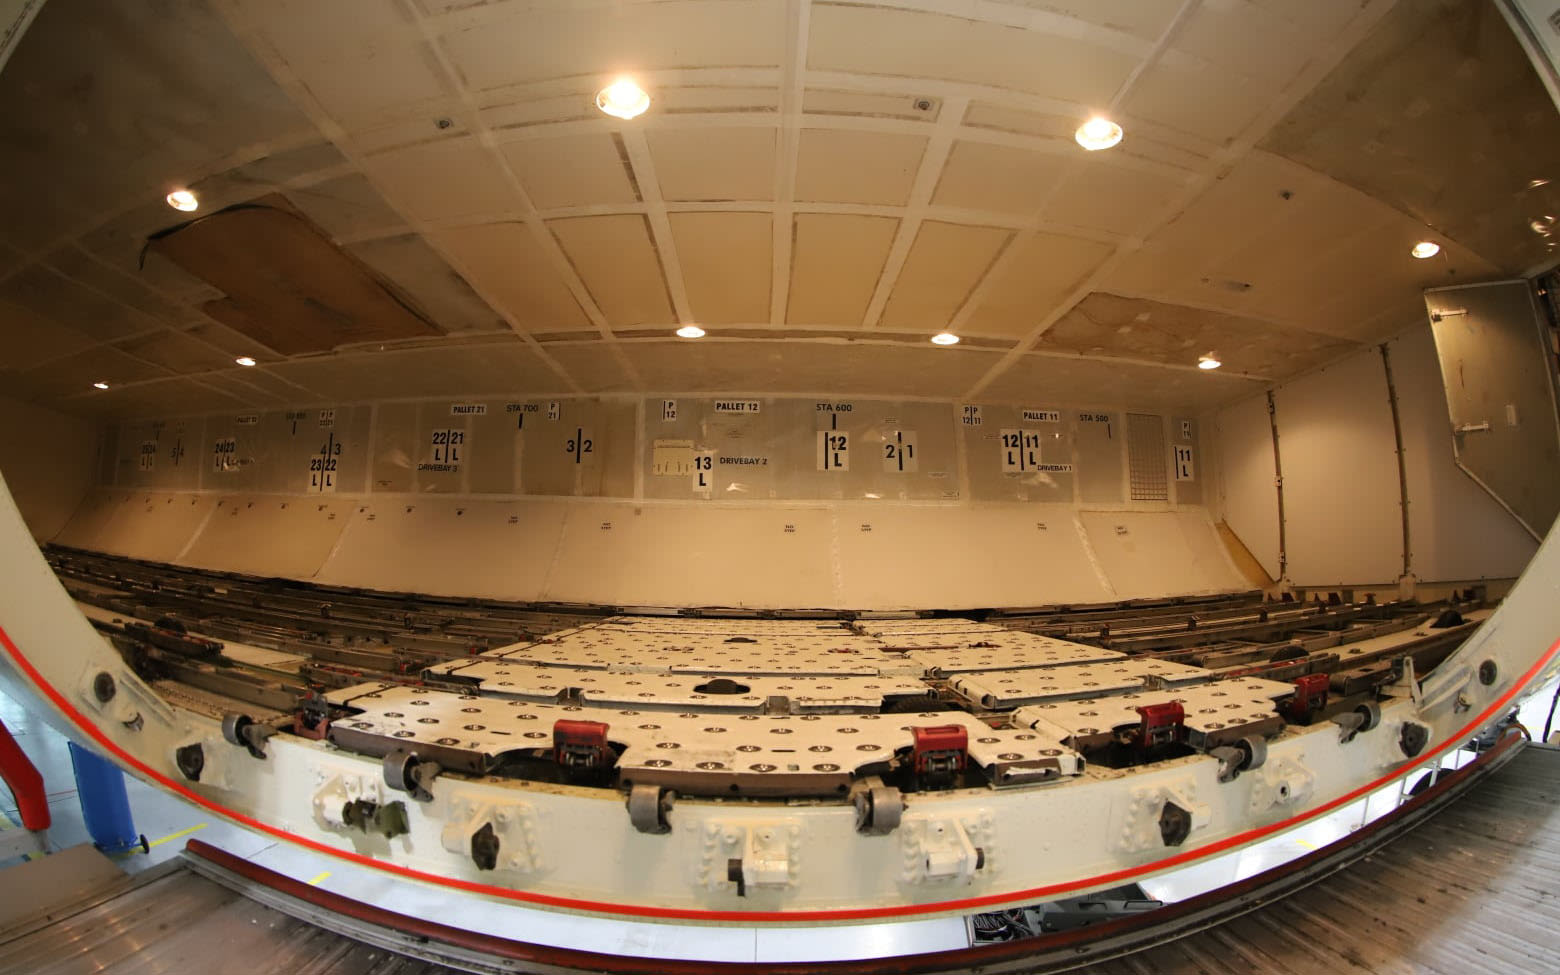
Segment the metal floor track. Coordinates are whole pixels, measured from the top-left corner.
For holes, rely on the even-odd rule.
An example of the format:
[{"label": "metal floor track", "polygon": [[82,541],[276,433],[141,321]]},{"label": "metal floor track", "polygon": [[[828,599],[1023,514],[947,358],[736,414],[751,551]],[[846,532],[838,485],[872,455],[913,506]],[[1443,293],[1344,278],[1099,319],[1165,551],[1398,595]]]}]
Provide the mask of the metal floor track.
[{"label": "metal floor track", "polygon": [[[1255,973],[1282,975],[1401,975],[1411,973],[1549,975],[1560,970],[1560,751],[1531,745],[1428,822],[1337,875],[1215,928],[1079,971],[1092,975],[1228,975]],[[0,971],[57,975],[91,972],[309,973],[313,975],[414,975],[453,971],[352,940],[254,902],[187,869],[179,868],[149,877],[130,889],[53,912],[50,924],[1,932]]]}]

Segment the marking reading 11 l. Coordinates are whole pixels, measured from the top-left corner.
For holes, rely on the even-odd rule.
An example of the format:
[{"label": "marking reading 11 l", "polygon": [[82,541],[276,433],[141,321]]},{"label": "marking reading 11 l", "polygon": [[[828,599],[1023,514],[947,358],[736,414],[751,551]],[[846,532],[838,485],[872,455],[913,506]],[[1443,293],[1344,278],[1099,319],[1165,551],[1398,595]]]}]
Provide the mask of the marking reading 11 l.
[{"label": "marking reading 11 l", "polygon": [[1001,433],[1002,459],[1002,472],[1007,473],[1018,473],[1036,470],[1040,464],[1041,434],[1037,431],[1018,429],[1003,429]]}]

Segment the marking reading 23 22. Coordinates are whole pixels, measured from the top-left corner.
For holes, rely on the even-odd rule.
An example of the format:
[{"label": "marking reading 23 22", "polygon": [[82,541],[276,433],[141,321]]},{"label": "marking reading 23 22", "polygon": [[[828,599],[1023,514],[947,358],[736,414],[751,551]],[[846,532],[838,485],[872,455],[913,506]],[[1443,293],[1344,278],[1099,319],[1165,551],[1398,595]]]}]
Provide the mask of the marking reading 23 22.
[{"label": "marking reading 23 22", "polygon": [[582,463],[584,455],[593,453],[593,440],[585,436],[582,428],[577,428],[575,437],[569,439],[566,443],[566,452],[572,455],[576,464]]},{"label": "marking reading 23 22", "polygon": [[339,460],[342,453],[342,443],[335,441],[333,432],[328,435],[327,441],[322,444],[318,454],[310,458],[310,479],[309,490],[321,493],[335,493]]}]

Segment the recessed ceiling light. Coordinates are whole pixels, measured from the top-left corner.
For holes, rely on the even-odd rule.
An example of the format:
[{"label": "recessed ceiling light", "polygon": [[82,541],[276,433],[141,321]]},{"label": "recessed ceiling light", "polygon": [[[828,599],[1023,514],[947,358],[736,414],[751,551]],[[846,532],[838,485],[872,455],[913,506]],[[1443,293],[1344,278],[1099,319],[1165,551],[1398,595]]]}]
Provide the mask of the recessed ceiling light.
[{"label": "recessed ceiling light", "polygon": [[257,365],[257,360],[249,356],[240,356],[235,359],[236,364],[246,367],[251,367]]},{"label": "recessed ceiling light", "polygon": [[109,388],[109,384],[107,382],[99,381],[93,383],[94,388],[101,390],[105,390]]},{"label": "recessed ceiling light", "polygon": [[1435,242],[1426,240],[1418,242],[1411,248],[1411,253],[1414,258],[1421,259],[1428,259],[1438,254],[1441,248],[1439,244]]},{"label": "recessed ceiling light", "polygon": [[187,212],[197,210],[199,203],[194,193],[186,189],[180,189],[169,193],[166,198],[168,205],[178,210]]},{"label": "recessed ceiling light", "polygon": [[698,326],[693,324],[689,324],[681,326],[677,329],[675,334],[681,337],[691,339],[701,338],[706,334],[705,330]]},{"label": "recessed ceiling light", "polygon": [[1535,178],[1529,181],[1528,186],[1530,188],[1535,189],[1543,187],[1549,184],[1549,179],[1545,178]]},{"label": "recessed ceiling light", "polygon": [[1198,368],[1205,370],[1213,370],[1221,367],[1222,363],[1213,352],[1199,357],[1198,363]]},{"label": "recessed ceiling light", "polygon": [[1123,131],[1120,125],[1106,118],[1097,116],[1088,120],[1078,127],[1075,133],[1075,139],[1080,146],[1091,151],[1103,150],[1117,145],[1123,139]]},{"label": "recessed ceiling light", "polygon": [[632,119],[646,111],[650,103],[650,95],[627,77],[618,79],[608,86],[599,91],[596,97],[596,105],[603,112],[614,117],[626,120]]},{"label": "recessed ceiling light", "polygon": [[935,344],[943,346],[950,346],[960,343],[960,337],[952,332],[944,331],[931,337],[930,341]]}]

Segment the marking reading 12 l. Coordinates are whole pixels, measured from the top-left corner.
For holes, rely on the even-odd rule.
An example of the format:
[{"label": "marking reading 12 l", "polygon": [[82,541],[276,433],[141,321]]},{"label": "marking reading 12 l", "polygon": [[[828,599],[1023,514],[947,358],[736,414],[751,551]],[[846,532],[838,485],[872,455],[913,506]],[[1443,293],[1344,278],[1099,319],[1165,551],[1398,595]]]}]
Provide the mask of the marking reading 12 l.
[{"label": "marking reading 12 l", "polygon": [[583,429],[577,427],[575,437],[570,439],[566,443],[566,452],[572,455],[576,464],[583,463],[583,455],[593,453],[593,440],[584,436]]},{"label": "marking reading 12 l", "polygon": [[918,458],[916,449],[917,435],[915,431],[894,431],[883,444],[884,449],[883,468],[886,473],[918,472]]},{"label": "marking reading 12 l", "polygon": [[1018,429],[1003,429],[1001,432],[1002,468],[1003,473],[1022,473],[1036,470],[1040,464],[1040,455],[1041,435],[1038,431]]},{"label": "marking reading 12 l", "polygon": [[817,466],[819,471],[849,470],[849,435],[847,431],[831,430],[823,430],[816,433],[818,449]]},{"label": "marking reading 12 l", "polygon": [[336,478],[339,460],[342,453],[342,444],[334,440],[334,433],[331,432],[317,455],[310,458],[310,490],[321,493],[336,493]]}]

